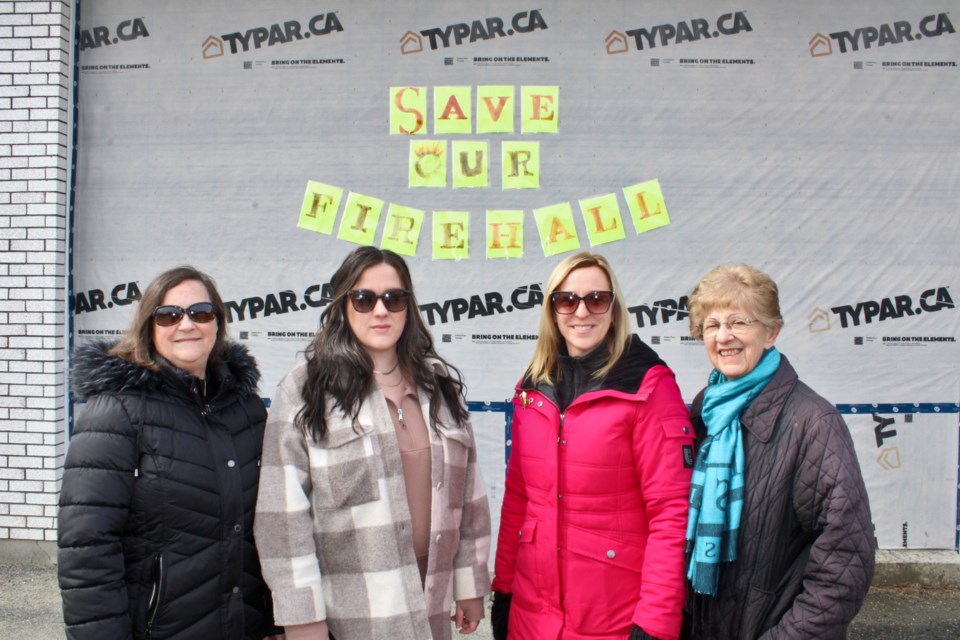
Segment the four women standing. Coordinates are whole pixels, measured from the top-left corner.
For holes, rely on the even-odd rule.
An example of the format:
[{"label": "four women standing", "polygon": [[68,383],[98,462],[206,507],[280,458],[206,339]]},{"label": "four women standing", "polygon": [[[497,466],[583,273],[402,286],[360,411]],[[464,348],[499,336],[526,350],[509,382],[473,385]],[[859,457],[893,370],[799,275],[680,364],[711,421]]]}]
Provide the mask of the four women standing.
[{"label": "four women standing", "polygon": [[[392,252],[364,246],[349,255],[331,279],[334,295],[304,361],[280,381],[265,431],[256,364],[243,348],[225,341],[224,306],[208,276],[186,267],[164,273],[147,288],[132,328],[118,345],[93,343],[78,350],[72,375],[74,394],[89,401],[79,411],[65,471],[60,514],[60,578],[69,638],[262,638],[274,632],[267,580],[286,638],[450,638],[450,619],[463,634],[476,630],[490,586],[487,566],[491,523],[460,373],[438,356],[420,316],[406,262]],[[834,407],[803,384],[773,345],[782,326],[776,286],[765,274],[745,265],[715,268],[689,297],[691,334],[703,340],[715,371],[693,405],[693,427],[670,368],[630,330],[622,293],[607,260],[582,252],[560,262],[548,281],[536,351],[515,391],[512,441],[495,566],[493,624],[497,640],[679,638],[684,600],[684,537],[689,585],[684,638],[842,637],[865,596],[873,572],[873,542],[868,502],[849,433]]]}]

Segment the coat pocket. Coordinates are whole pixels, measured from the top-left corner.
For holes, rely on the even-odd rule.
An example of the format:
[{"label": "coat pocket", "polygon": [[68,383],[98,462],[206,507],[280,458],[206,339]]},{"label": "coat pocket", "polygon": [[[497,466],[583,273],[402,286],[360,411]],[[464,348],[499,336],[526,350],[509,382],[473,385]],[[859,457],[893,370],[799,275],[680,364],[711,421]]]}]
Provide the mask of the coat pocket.
[{"label": "coat pocket", "polygon": [[803,580],[807,565],[812,549],[812,542],[802,549],[779,580],[769,607],[764,611],[765,619],[761,628],[757,630],[758,634],[777,625],[784,615],[792,608],[794,601],[803,589]]},{"label": "coat pocket", "polygon": [[594,568],[599,571],[614,571],[618,568],[633,573],[639,574],[643,565],[644,549],[634,544],[624,541],[615,539],[598,533],[575,527],[569,527],[567,535],[567,544],[570,551],[584,558],[586,562],[595,563]]},{"label": "coat pocket", "polygon": [[629,628],[631,615],[640,597],[642,582],[642,570],[645,554],[645,547],[597,532],[570,526],[567,530],[567,548],[569,552],[564,560],[563,578],[568,590],[568,597],[565,604],[568,623],[572,628],[581,630],[590,629],[600,633],[612,633],[616,629]]},{"label": "coat pocket", "polygon": [[462,508],[466,501],[466,482],[468,469],[471,461],[472,442],[469,431],[465,428],[449,428],[439,427],[444,452],[443,481],[448,497],[448,505],[452,508]]},{"label": "coat pocket", "polygon": [[540,561],[537,554],[541,552],[536,543],[538,522],[534,520],[525,520],[517,533],[518,539],[517,556],[513,591],[514,595],[527,600],[532,599],[538,603],[542,597],[546,597],[545,582]]},{"label": "coat pocket", "polygon": [[379,446],[376,434],[357,433],[348,428],[339,430],[335,437],[331,437],[321,446],[311,446],[310,453],[313,485],[312,500],[314,508],[321,510],[332,510],[376,501],[380,499],[378,479],[383,462],[379,458]]}]

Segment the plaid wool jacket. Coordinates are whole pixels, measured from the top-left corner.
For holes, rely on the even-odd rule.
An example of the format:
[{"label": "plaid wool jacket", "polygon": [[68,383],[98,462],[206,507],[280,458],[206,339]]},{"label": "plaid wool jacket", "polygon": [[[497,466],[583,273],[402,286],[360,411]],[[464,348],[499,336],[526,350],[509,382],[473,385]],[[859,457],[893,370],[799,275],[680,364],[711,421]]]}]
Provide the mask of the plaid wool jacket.
[{"label": "plaid wool jacket", "polygon": [[[293,421],[302,404],[300,391],[307,369],[302,362],[280,381],[267,422],[254,530],[264,576],[272,591],[277,625],[294,625],[326,620],[331,633],[339,640],[438,640],[451,638],[451,602],[489,594],[490,515],[486,492],[477,462],[475,442],[470,424],[459,428],[446,407],[441,410],[438,423],[430,425],[432,494],[430,547],[426,582],[423,587],[414,553],[400,452],[386,399],[379,389],[363,401],[355,424],[335,408],[328,413],[328,436],[319,444],[305,437]],[[423,416],[429,420],[427,393],[420,389]],[[438,376],[449,374],[441,362],[431,362]]]}]

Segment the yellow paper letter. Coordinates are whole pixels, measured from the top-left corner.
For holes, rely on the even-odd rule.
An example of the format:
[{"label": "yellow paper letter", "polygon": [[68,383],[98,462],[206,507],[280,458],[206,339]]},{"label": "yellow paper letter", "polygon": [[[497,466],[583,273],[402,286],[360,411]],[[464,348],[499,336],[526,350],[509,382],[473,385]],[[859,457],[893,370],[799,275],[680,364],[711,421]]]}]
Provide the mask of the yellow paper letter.
[{"label": "yellow paper letter", "polygon": [[488,144],[484,141],[453,141],[453,159],[452,163],[453,179],[453,189],[466,188],[487,187],[489,182],[488,161]]},{"label": "yellow paper letter", "polygon": [[670,221],[658,179],[623,188],[623,190],[637,234],[642,233],[663,226],[669,225]]},{"label": "yellow paper letter", "polygon": [[434,88],[434,112],[435,116],[434,129],[434,135],[447,134],[470,134],[472,129],[471,104],[471,87],[438,86]]},{"label": "yellow paper letter", "polygon": [[381,248],[391,250],[401,255],[415,256],[419,240],[424,215],[424,211],[394,204],[390,204],[388,209],[383,236],[381,240]]},{"label": "yellow paper letter", "polygon": [[442,188],[446,186],[447,165],[446,142],[441,140],[426,140],[420,141],[410,140],[409,167],[409,188],[424,187]]},{"label": "yellow paper letter", "polygon": [[384,201],[354,192],[349,192],[338,232],[338,239],[362,245],[372,246],[382,210]]},{"label": "yellow paper letter", "polygon": [[540,185],[540,165],[539,142],[504,141],[502,145],[502,157],[501,161],[503,189],[537,189]]},{"label": "yellow paper letter", "polygon": [[521,258],[523,254],[523,236],[524,216],[522,210],[492,210],[486,212],[486,258]]},{"label": "yellow paper letter", "polygon": [[426,87],[391,87],[390,118],[390,135],[406,134],[426,134],[425,121],[425,115],[427,111]]},{"label": "yellow paper letter", "polygon": [[477,97],[477,134],[496,133],[512,133],[514,129],[514,91],[512,86],[479,86]]},{"label": "yellow paper letter", "polygon": [[521,115],[522,123],[522,133],[557,133],[559,122],[559,86],[525,86],[521,88],[522,111]]},{"label": "yellow paper letter", "polygon": [[592,246],[624,239],[625,235],[621,212],[615,194],[611,193],[602,196],[581,200],[580,205],[587,233]]},{"label": "yellow paper letter", "polygon": [[298,227],[329,235],[332,233],[333,225],[342,200],[343,189],[309,180],[302,204],[298,223]]},{"label": "yellow paper letter", "polygon": [[433,260],[460,260],[469,257],[469,212],[442,211],[433,213]]},{"label": "yellow paper letter", "polygon": [[534,210],[534,215],[537,225],[545,257],[581,248],[578,239],[570,203],[562,203]]}]

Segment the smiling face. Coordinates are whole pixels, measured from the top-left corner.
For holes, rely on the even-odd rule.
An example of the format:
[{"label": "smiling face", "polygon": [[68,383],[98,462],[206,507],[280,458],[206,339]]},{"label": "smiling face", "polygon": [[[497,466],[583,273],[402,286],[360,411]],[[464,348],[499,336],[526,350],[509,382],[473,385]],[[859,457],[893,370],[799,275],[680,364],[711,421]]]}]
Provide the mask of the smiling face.
[{"label": "smiling face", "polygon": [[[218,320],[206,323],[194,323],[185,312],[180,322],[171,326],[153,325],[153,346],[157,353],[175,366],[199,378],[204,378],[208,359],[216,342],[218,327]],[[185,280],[167,291],[160,305],[176,305],[185,309],[196,303],[203,302],[212,302],[205,286],[199,280]]]},{"label": "smiling face", "polygon": [[730,323],[738,319],[748,321],[755,320],[756,315],[739,308],[722,308],[713,310],[705,316],[703,323],[705,327],[711,324],[721,324],[715,333],[705,331],[703,337],[708,356],[713,366],[730,381],[745,376],[757,366],[766,350],[773,346],[779,333],[780,327],[770,328],[758,321],[743,327],[735,334],[730,328]]},{"label": "smiling face", "polygon": [[[565,341],[569,355],[579,357],[590,353],[606,339],[612,324],[612,307],[602,314],[591,314],[584,303],[580,301],[575,312],[570,314],[560,314],[554,311],[554,319],[561,334]],[[582,297],[593,291],[611,291],[611,283],[604,270],[596,266],[589,266],[573,270],[567,276],[557,287],[556,291],[570,291]]]},{"label": "smiling face", "polygon": [[[357,312],[349,300],[345,300],[348,323],[354,336],[375,362],[382,356],[394,356],[396,347],[405,327],[407,311],[390,312],[385,307],[382,299],[377,299],[374,309],[366,313]],[[403,289],[404,285],[396,269],[387,263],[379,263],[364,270],[350,289],[368,289],[379,295],[390,289]]]}]

